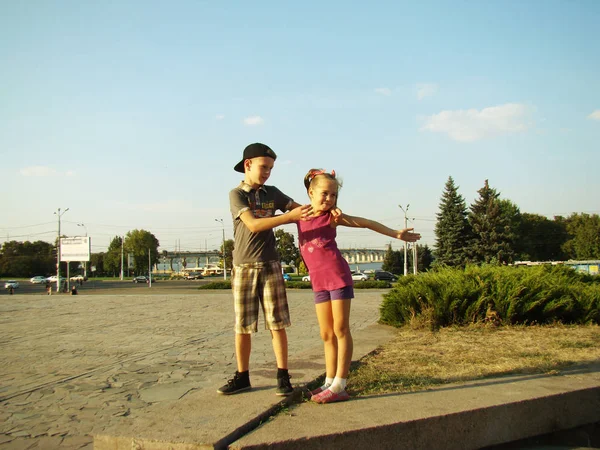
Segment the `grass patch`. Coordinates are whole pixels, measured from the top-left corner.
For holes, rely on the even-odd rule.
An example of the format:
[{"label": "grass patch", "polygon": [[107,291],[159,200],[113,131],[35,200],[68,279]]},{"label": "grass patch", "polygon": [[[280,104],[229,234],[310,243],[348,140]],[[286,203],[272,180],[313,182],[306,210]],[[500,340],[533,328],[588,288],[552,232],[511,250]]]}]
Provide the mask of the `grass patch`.
[{"label": "grass patch", "polygon": [[348,394],[355,396],[374,394],[417,391],[445,384],[488,378],[511,374],[528,374],[545,373],[552,374],[574,365],[600,362],[600,327],[596,325],[571,325],[517,326],[495,327],[475,324],[465,327],[448,327],[434,331],[405,327],[398,329],[397,335],[392,341],[353,365],[349,379]]}]

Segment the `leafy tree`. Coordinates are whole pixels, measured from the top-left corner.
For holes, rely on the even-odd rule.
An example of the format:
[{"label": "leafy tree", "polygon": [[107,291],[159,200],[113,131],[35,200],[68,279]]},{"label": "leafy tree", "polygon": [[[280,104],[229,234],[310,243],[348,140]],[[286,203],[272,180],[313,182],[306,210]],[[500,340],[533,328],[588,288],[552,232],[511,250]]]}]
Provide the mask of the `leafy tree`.
[{"label": "leafy tree", "polygon": [[451,266],[463,266],[467,260],[467,250],[470,234],[470,227],[467,218],[467,210],[464,198],[458,192],[458,188],[455,184],[451,175],[447,180],[440,204],[435,227],[436,243],[436,263]]},{"label": "leafy tree", "polygon": [[[433,255],[431,250],[427,244],[423,245],[417,244],[417,272],[424,272],[428,270],[432,266],[433,260]],[[408,266],[410,271],[413,266],[413,252],[409,250],[408,254]],[[403,251],[402,256],[403,258]]]},{"label": "leafy tree", "polygon": [[565,256],[561,248],[568,238],[566,231],[566,224],[562,217],[556,217],[555,220],[550,220],[546,217],[538,214],[522,213],[519,227],[518,236],[515,243],[515,248],[516,258],[525,261],[554,261],[563,260]]},{"label": "leafy tree", "polygon": [[494,189],[490,187],[486,179],[484,185],[478,192],[479,197],[470,207],[468,218],[473,234],[469,248],[469,254],[470,258],[473,262],[496,263],[502,263],[509,262],[512,257],[512,250],[510,246],[511,237],[508,229],[510,225],[507,219],[507,215],[503,213],[499,199],[499,193]]},{"label": "leafy tree", "polygon": [[158,248],[159,246],[159,242],[153,234],[145,230],[138,230],[136,229],[128,232],[125,238],[124,247],[127,254],[132,254],[134,270],[136,274],[143,274],[148,272],[149,268],[153,266],[158,262],[159,256]]},{"label": "leafy tree", "polygon": [[404,251],[397,251],[392,249],[391,245],[388,245],[388,249],[384,256],[384,260],[382,264],[382,270],[390,272],[396,274],[404,274]]},{"label": "leafy tree", "polygon": [[[99,253],[92,253],[90,256],[90,261],[89,265],[88,274],[92,274],[94,276],[100,276],[105,275],[104,264],[104,259],[105,255],[104,251]],[[96,269],[93,273],[91,269],[93,266]]]},{"label": "leafy tree", "polygon": [[303,274],[308,273],[308,270],[302,258],[300,257],[298,261],[296,266],[297,268],[297,273],[299,274]]},{"label": "leafy tree", "polygon": [[569,258],[578,260],[595,259],[600,259],[600,217],[596,214],[591,215],[584,213],[574,213],[566,221],[566,229],[570,238],[562,247]]},{"label": "leafy tree", "polygon": [[299,249],[295,246],[295,239],[293,235],[287,232],[282,229],[275,230],[276,245],[278,253],[282,262],[288,264],[292,263],[296,263],[300,255]]},{"label": "leafy tree", "polygon": [[[227,270],[231,270],[233,266],[233,256],[234,244],[234,240],[230,239],[224,241],[225,248],[226,268]],[[223,254],[223,244],[221,244],[220,248],[220,252],[222,256]],[[219,261],[219,266],[222,267],[223,263],[222,258],[220,262]]]},{"label": "leafy tree", "polygon": [[32,242],[28,241],[22,242],[14,241],[4,242],[0,251],[0,276],[23,277],[30,277],[34,275],[48,275],[56,272],[56,253],[53,245],[43,241],[38,241]]},{"label": "leafy tree", "polygon": [[121,271],[122,240],[122,236],[115,236],[111,241],[107,250],[104,256],[103,263],[103,268],[105,273],[110,274],[117,276]]}]

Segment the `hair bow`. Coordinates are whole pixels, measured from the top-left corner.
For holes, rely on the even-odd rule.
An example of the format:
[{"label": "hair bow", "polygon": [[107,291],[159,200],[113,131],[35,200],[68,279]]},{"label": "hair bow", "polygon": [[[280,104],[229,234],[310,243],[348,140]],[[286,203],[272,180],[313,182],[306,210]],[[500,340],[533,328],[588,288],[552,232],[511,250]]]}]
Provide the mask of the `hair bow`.
[{"label": "hair bow", "polygon": [[[311,171],[309,178],[311,182],[316,176],[324,174],[326,174],[328,173],[324,170],[313,170],[315,171]],[[332,170],[330,173],[331,176],[335,178],[335,170]]]}]

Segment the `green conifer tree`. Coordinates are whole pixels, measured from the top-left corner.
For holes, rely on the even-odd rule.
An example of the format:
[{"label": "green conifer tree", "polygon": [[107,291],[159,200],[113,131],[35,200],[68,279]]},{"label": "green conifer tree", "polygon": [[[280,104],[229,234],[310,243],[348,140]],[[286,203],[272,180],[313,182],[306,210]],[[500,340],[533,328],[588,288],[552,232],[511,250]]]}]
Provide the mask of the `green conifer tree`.
[{"label": "green conifer tree", "polygon": [[388,245],[388,248],[384,256],[384,260],[382,264],[382,270],[390,272],[396,274],[403,274],[404,256],[403,251],[397,251],[393,250],[391,245]]},{"label": "green conifer tree", "polygon": [[470,207],[468,218],[473,234],[469,248],[469,257],[472,262],[485,263],[503,263],[510,262],[512,257],[510,226],[507,215],[503,214],[502,205],[497,191],[489,186],[488,180],[485,180],[484,186],[478,191],[479,197]]},{"label": "green conifer tree", "polygon": [[437,215],[437,222],[435,227],[436,245],[435,253],[436,257],[436,264],[452,266],[463,266],[467,260],[467,250],[470,234],[470,228],[467,219],[467,209],[464,199],[458,192],[458,188],[455,184],[453,178],[449,175],[439,206],[439,212]]}]

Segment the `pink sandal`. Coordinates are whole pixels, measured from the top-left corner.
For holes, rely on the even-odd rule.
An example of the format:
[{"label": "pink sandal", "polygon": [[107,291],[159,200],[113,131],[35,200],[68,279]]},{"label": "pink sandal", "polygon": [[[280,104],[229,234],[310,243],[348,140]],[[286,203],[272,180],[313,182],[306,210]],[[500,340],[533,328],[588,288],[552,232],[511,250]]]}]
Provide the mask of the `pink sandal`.
[{"label": "pink sandal", "polygon": [[314,390],[310,392],[311,396],[314,396],[322,392],[323,392],[323,388],[321,387],[319,387]]},{"label": "pink sandal", "polygon": [[350,399],[349,394],[345,390],[338,393],[334,393],[329,389],[327,389],[316,395],[311,398],[311,401],[321,404],[329,403],[346,401]]}]

